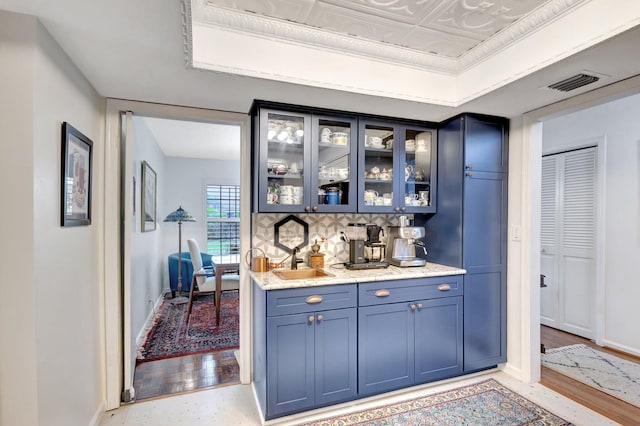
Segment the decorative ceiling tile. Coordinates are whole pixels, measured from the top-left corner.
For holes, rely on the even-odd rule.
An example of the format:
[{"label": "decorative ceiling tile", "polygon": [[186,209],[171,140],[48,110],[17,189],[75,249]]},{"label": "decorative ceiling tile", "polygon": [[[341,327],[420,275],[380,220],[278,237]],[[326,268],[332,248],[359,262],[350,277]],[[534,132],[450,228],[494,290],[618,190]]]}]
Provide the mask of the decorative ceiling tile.
[{"label": "decorative ceiling tile", "polygon": [[410,48],[430,53],[451,57],[459,57],[479,43],[477,40],[461,36],[442,32],[426,28],[416,27],[408,34],[402,44]]},{"label": "decorative ceiling tile", "polygon": [[403,23],[367,14],[357,11],[338,7],[328,4],[318,3],[312,10],[306,23],[312,26],[326,29],[340,33],[388,43],[397,44],[402,39],[411,28],[411,26]]},{"label": "decorative ceiling tile", "polygon": [[274,18],[292,21],[300,23],[304,23],[312,7],[314,6],[315,0],[208,0],[208,4],[213,6],[224,7],[263,15]]},{"label": "decorative ceiling tile", "polygon": [[505,28],[520,18],[548,1],[549,0],[458,0],[454,2],[444,2],[438,9],[434,10],[420,26],[448,33],[456,34],[482,41]]},{"label": "decorative ceiling tile", "polygon": [[419,23],[423,19],[426,14],[440,3],[449,1],[445,0],[320,0],[319,2],[329,3],[346,9],[357,10],[367,14],[373,15],[414,25]]}]

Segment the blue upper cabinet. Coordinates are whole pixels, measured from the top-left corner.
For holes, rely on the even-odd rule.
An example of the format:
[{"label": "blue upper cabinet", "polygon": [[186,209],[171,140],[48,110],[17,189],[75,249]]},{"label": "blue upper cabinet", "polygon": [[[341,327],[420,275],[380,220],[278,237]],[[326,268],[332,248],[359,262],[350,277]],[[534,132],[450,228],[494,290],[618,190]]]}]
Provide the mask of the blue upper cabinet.
[{"label": "blue upper cabinet", "polygon": [[470,116],[465,120],[465,131],[464,162],[466,170],[480,171],[501,173],[506,172],[507,166],[507,157],[503,142],[505,135],[506,129],[503,122],[496,122],[486,118],[481,118]]},{"label": "blue upper cabinet", "polygon": [[382,119],[348,112],[256,101],[252,111],[253,141],[253,211],[265,212],[312,213],[432,213],[436,212],[437,174],[437,131],[430,123],[392,118]]},{"label": "blue upper cabinet", "polygon": [[371,120],[360,118],[359,123],[359,143],[358,162],[360,169],[358,192],[358,211],[374,213],[432,213],[436,211],[437,171],[437,134],[435,129],[421,126],[390,121]]}]

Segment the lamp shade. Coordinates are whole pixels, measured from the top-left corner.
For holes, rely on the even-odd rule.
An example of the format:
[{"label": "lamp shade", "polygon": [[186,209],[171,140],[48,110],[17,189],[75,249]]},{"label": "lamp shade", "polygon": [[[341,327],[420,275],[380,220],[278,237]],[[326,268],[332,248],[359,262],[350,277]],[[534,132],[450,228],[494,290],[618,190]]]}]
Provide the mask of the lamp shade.
[{"label": "lamp shade", "polygon": [[168,215],[164,220],[164,222],[195,222],[196,220],[190,213],[186,211],[180,206],[178,209]]}]

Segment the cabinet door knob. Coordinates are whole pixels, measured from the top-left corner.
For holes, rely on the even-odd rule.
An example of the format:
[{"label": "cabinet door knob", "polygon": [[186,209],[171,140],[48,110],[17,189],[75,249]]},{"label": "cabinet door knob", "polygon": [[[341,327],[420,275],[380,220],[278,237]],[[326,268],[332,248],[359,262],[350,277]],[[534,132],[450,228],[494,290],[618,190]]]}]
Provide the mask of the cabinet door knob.
[{"label": "cabinet door knob", "polygon": [[399,209],[403,212],[406,211],[406,207],[403,207]]},{"label": "cabinet door knob", "polygon": [[422,309],[423,305],[420,303],[417,304],[417,309],[420,310]]},{"label": "cabinet door knob", "polygon": [[437,287],[437,289],[440,291],[447,291],[451,289],[451,288],[450,284],[442,284]]},{"label": "cabinet door knob", "polygon": [[414,304],[410,304],[409,306],[412,311],[415,311],[416,307],[416,305]]},{"label": "cabinet door knob", "polygon": [[321,295],[312,295],[306,298],[306,303],[311,304],[316,304],[322,302],[323,298]]},{"label": "cabinet door knob", "polygon": [[401,211],[400,210],[399,206],[398,208],[397,206],[394,210],[397,212]]},{"label": "cabinet door knob", "polygon": [[311,209],[315,212],[319,211],[318,210],[318,206],[315,206]]},{"label": "cabinet door knob", "polygon": [[311,314],[308,318],[308,322],[311,323],[313,323],[315,319],[316,318],[312,315]]},{"label": "cabinet door knob", "polygon": [[306,206],[304,210],[307,212],[311,211],[311,210],[310,206]]},{"label": "cabinet door knob", "polygon": [[469,177],[473,176],[473,173],[471,172],[466,172],[465,175]]},{"label": "cabinet door knob", "polygon": [[319,322],[323,320],[323,315],[318,315],[317,317],[317,321],[319,321]]},{"label": "cabinet door knob", "polygon": [[389,296],[390,293],[388,289],[378,289],[380,290],[376,290],[374,294],[377,297],[385,297]]},{"label": "cabinet door knob", "polygon": [[472,169],[473,167],[473,165],[471,164],[469,164],[465,166],[467,170],[468,169]]}]

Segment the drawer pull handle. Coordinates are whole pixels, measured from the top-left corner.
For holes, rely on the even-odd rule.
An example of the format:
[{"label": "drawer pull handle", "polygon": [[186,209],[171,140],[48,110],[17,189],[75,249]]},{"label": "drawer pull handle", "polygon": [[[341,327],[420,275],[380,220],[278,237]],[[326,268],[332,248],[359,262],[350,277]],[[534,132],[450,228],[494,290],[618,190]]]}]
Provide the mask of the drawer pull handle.
[{"label": "drawer pull handle", "polygon": [[440,291],[447,291],[451,289],[451,288],[450,284],[442,284],[437,287],[437,289]]},{"label": "drawer pull handle", "polygon": [[308,318],[308,322],[311,323],[313,323],[315,319],[316,318],[312,315],[311,314]]},{"label": "drawer pull handle", "polygon": [[380,289],[376,291],[374,293],[376,297],[385,297],[389,296],[390,293],[389,290],[385,289]]},{"label": "drawer pull handle", "polygon": [[316,304],[322,302],[323,298],[321,295],[312,295],[308,297],[307,296],[306,303],[311,304]]}]

